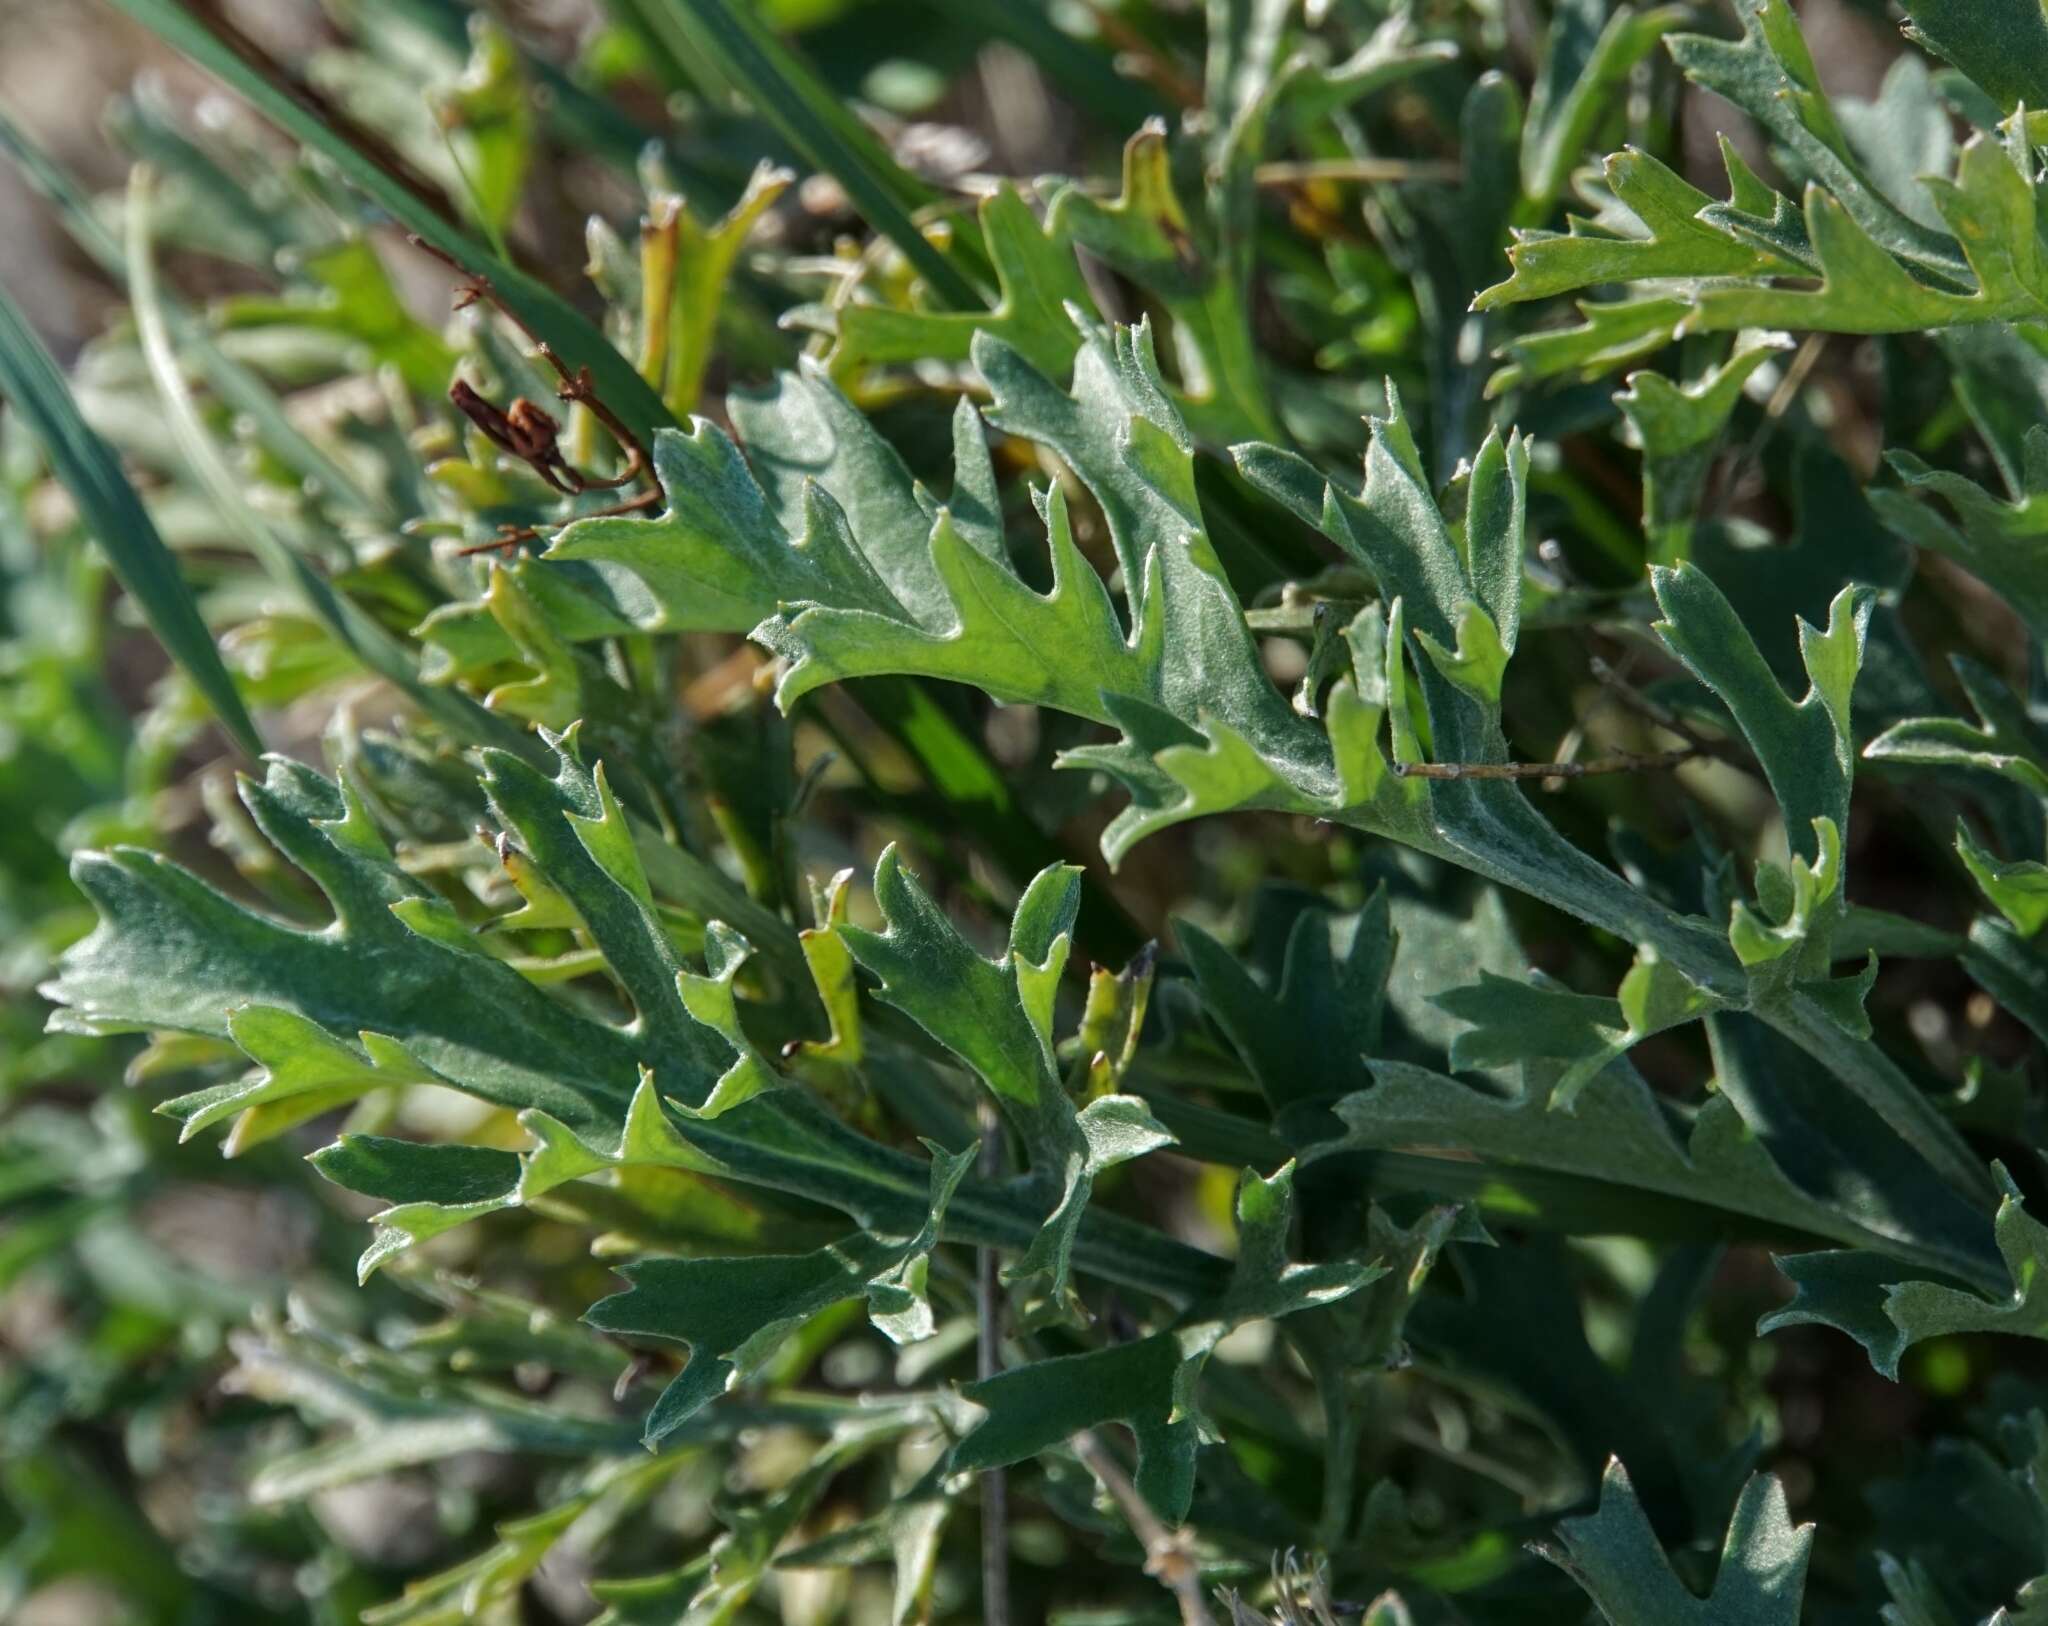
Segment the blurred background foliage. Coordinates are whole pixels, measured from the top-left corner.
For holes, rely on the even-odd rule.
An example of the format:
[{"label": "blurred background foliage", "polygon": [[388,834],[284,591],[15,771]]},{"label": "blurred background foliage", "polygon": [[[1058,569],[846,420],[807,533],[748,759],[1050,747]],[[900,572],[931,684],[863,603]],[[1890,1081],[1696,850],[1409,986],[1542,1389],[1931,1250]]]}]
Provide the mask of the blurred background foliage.
[{"label": "blurred background foliage", "polygon": [[[898,1349],[840,1310],[807,1323],[759,1386],[659,1456],[638,1445],[650,1358],[577,1323],[624,1254],[755,1234],[810,1240],[816,1213],[718,1209],[634,1170],[449,1235],[354,1287],[371,1200],[311,1178],[300,1159],[325,1137],[295,1109],[237,1119],[228,1158],[151,1107],[236,1078],[242,1058],[221,1041],[49,1031],[37,987],[93,923],[66,858],[117,842],[153,848],[287,920],[320,920],[318,901],[236,801],[234,755],[9,413],[0,439],[0,1618],[28,1623],[978,1620],[977,1533],[896,1497],[936,1460],[929,1417],[851,1403],[972,1360],[960,1281],[934,1343]],[[744,14],[816,72],[851,131],[810,104],[754,107],[742,61],[653,0],[270,0],[189,8],[393,181],[598,322],[671,413],[710,413],[806,356],[857,399],[913,471],[945,487],[953,401],[977,391],[963,318],[931,294],[1025,264],[995,321],[1020,350],[1073,358],[1061,298],[1157,322],[1215,542],[1284,688],[1319,658],[1307,600],[1362,598],[1306,529],[1214,454],[1255,435],[1347,467],[1393,383],[1440,478],[1479,451],[1501,348],[1556,323],[1553,311],[1468,308],[1504,275],[1509,228],[1557,224],[1577,165],[1627,140],[1713,189],[1721,135],[1768,168],[1760,133],[1645,46],[1577,101],[1557,44],[1610,9],[1573,0],[1310,0],[1304,33],[1318,70],[1274,115],[1259,165],[1231,168],[1210,25],[1241,8],[1150,0],[749,0]],[[985,945],[1042,863],[1088,864],[1082,952],[1112,966],[1189,919],[1271,973],[1302,911],[1349,914],[1387,885],[1406,949],[1470,981],[1487,949],[1577,987],[1613,987],[1629,947],[1345,828],[1246,814],[1178,828],[1105,867],[1100,797],[1050,758],[1091,735],[1071,718],[876,678],[774,711],[759,651],[722,632],[648,637],[609,579],[578,596],[468,548],[575,513],[445,404],[458,365],[496,400],[554,393],[508,323],[449,310],[457,279],[403,237],[331,155],[306,152],[141,26],[149,5],[0,5],[0,278],[68,368],[84,416],[130,468],[270,749],[347,768],[401,838],[405,869],[482,916],[518,902],[447,735],[576,719],[689,849],[717,855],[700,887],[731,915],[808,925],[807,878],[872,866],[893,839]],[[1762,1248],[1513,1222],[1505,1252],[1458,1255],[1489,1320],[1460,1337],[1461,1289],[1436,1281],[1420,1314],[1468,1365],[1431,1358],[1372,1377],[1356,1520],[1339,1517],[1336,1588],[1389,1620],[1584,1620],[1585,1597],[1522,1548],[1596,1495],[1601,1460],[1622,1448],[1680,1570],[1706,1581],[1743,1472],[1765,1462],[1821,1534],[1809,1619],[1976,1620],[2046,1569],[2039,1355],[1965,1336],[1917,1346],[1893,1386],[1847,1340],[1813,1327],[1752,1336],[1785,1293]],[[1782,671],[1844,577],[1898,583],[1912,566],[1861,495],[1888,445],[1988,480],[1994,457],[1956,400],[2013,360],[1909,333],[1762,359],[1694,493],[1707,557]],[[1644,459],[1624,444],[1611,376],[1508,380],[1533,456],[1530,530],[1547,591],[1508,701],[1519,741],[1615,734],[1584,649],[1641,602]],[[1327,1582],[1261,1588],[1270,1555],[1322,1539],[1314,1385],[1251,1341],[1219,1352],[1211,1387],[1234,1446],[1207,1456],[1198,1524],[1230,1534],[1211,1571],[1279,1609]],[[1016,1494],[1008,1534],[1019,1620],[1171,1620],[1130,1536],[1082,1478],[1049,1468]],[[2023,1144],[2032,1118],[1997,1105],[2037,1044],[1941,956],[1887,959],[1868,1008],[1885,1039],[1929,1074],[1970,1078],[1997,1134]],[[1953,930],[1971,913],[1949,847],[1954,798],[1874,775],[1851,834],[1861,902]],[[1617,822],[1674,836],[1695,818],[1747,855],[1771,820],[1755,779],[1709,768],[1682,801],[1654,778],[1580,781],[1544,811],[1588,847]],[[1257,1142],[1130,1169],[1103,1187],[1198,1244],[1229,1246],[1233,1163],[1286,1148]],[[1828,91],[1878,120],[1902,47],[1884,5],[1810,0],[1799,15]],[[1970,649],[2025,684],[2025,636],[2009,606],[1958,571],[1924,568],[1904,612],[1923,648]],[[1228,1102],[1250,1087],[1170,951],[1152,1019],[1154,1084]],[[144,196],[166,320],[225,484],[197,476],[137,327],[133,213]],[[509,1116],[424,1086],[353,1111],[352,1129],[516,1145]],[[1690,1099],[1710,1063],[1697,1030],[1647,1044],[1636,1059],[1659,1089]],[[567,928],[521,940],[520,969],[571,986],[588,948]],[[1903,717],[1929,681],[1877,653],[1858,702]],[[1019,520],[1052,460],[1003,440],[1000,503]],[[662,917],[681,952],[700,953],[712,907],[666,897]],[[1023,188],[1024,221],[965,226],[997,176]],[[1083,258],[1048,256],[1038,225],[1054,198]],[[1656,353],[1687,378],[1719,354],[1695,336]],[[1405,1006],[1418,1048],[1440,1054],[1454,1023]],[[564,437],[585,468],[611,450],[582,412]],[[1107,530],[1076,496],[1080,544],[1107,563]],[[2007,804],[2017,847],[2039,846],[2038,816]]]}]

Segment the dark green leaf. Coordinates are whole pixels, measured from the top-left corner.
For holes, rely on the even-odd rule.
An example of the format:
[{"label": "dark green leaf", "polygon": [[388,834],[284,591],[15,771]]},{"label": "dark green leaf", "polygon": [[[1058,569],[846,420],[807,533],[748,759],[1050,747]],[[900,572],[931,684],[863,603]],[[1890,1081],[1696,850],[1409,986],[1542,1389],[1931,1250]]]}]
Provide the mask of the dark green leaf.
[{"label": "dark green leaf", "polygon": [[1764,1474],[1752,1478],[1744,1488],[1729,1526],[1712,1590],[1704,1600],[1690,1593],[1670,1567],[1642,1510],[1625,1469],[1617,1459],[1606,1471],[1598,1512],[1559,1525],[1557,1546],[1542,1549],[1592,1597],[1608,1626],[1798,1626],[1814,1527],[1792,1525],[1780,1481]]}]

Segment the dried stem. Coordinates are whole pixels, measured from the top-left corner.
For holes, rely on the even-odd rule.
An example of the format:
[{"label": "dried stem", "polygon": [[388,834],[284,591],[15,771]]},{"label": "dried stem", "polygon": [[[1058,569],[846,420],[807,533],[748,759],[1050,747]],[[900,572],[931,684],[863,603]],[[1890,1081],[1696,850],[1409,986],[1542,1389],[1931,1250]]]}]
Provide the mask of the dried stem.
[{"label": "dried stem", "polygon": [[442,188],[416,168],[378,131],[357,121],[318,88],[274,57],[223,13],[218,3],[191,6],[196,21],[268,84],[339,133],[348,144],[423,205],[452,225],[460,226],[461,217]]},{"label": "dried stem", "polygon": [[1676,768],[1705,754],[1700,747],[1689,745],[1683,749],[1651,754],[1620,752],[1585,761],[1523,763],[1393,763],[1392,770],[1397,777],[1441,781],[1486,780],[1575,779],[1631,772],[1659,771]]},{"label": "dried stem", "polygon": [[1184,1531],[1169,1528],[1157,1517],[1115,1458],[1092,1431],[1083,1430],[1071,1437],[1069,1445],[1109,1495],[1146,1551],[1145,1571],[1177,1596],[1183,1626],[1215,1626],[1201,1586],[1200,1573]]},{"label": "dried stem", "polygon": [[[584,406],[626,454],[625,470],[613,477],[588,476],[570,464],[559,448],[559,425],[548,413],[522,396],[501,410],[461,378],[450,384],[449,398],[489,440],[509,454],[527,463],[546,484],[565,495],[621,488],[644,478],[650,488],[637,496],[580,517],[609,517],[640,511],[666,500],[653,461],[640,437],[601,399],[587,367],[571,368],[496,291],[489,278],[466,267],[459,259],[414,234],[408,241],[455,271],[463,282],[455,304],[458,311],[483,301],[512,324],[559,377],[558,399]],[[541,535],[542,526],[502,527],[498,539],[458,550],[465,555],[509,549]]]},{"label": "dried stem", "polygon": [[[1008,1501],[1006,1474],[1000,1466],[980,1473],[983,1619],[987,1626],[1010,1626]],[[1000,1352],[1002,1297],[997,1249],[985,1246],[976,1249],[977,1374],[984,1381],[997,1375],[1002,1365]],[[996,1180],[1003,1174],[1003,1124],[992,1102],[983,1101],[979,1108],[981,1144],[978,1170],[985,1179]]]},{"label": "dried stem", "polygon": [[[469,545],[455,551],[458,557],[506,551],[526,542],[538,539],[549,526],[524,525],[501,527],[499,536],[493,541]],[[617,517],[643,511],[660,505],[664,500],[664,493],[657,488],[639,494],[631,498],[574,516],[578,519]]]}]

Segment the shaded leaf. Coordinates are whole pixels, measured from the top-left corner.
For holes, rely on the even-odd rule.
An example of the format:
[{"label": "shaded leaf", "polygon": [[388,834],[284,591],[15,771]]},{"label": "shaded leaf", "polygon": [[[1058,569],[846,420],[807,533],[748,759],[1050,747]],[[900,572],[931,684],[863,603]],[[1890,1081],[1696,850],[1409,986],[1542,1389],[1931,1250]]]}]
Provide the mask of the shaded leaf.
[{"label": "shaded leaf", "polygon": [[1996,1240],[2011,1285],[2008,1294],[1994,1296],[1904,1274],[1882,1259],[1855,1253],[1836,1252],[1786,1256],[1777,1263],[1796,1288],[1792,1302],[1759,1322],[1760,1333],[1798,1324],[1822,1324],[1845,1331],[1864,1346],[1876,1371],[1896,1380],[1903,1352],[1922,1340],[1962,1332],[1997,1332],[2032,1338],[2048,1338],[2048,1303],[2036,1304],[2036,1290],[2048,1253],[2048,1229],[2025,1213],[2023,1198],[2001,1165],[1994,1167],[2002,1192],[1996,1223]]},{"label": "shaded leaf", "polygon": [[902,1275],[912,1260],[930,1250],[951,1194],[975,1155],[972,1147],[957,1155],[932,1147],[930,1213],[924,1230],[910,1238],[854,1233],[811,1254],[721,1259],[647,1259],[621,1268],[631,1287],[590,1307],[583,1318],[592,1326],[611,1333],[671,1340],[688,1345],[690,1355],[682,1373],[667,1387],[646,1419],[645,1438],[650,1447],[664,1439],[719,1395],[744,1381],[802,1321],[846,1299],[867,1296],[876,1304],[879,1325],[914,1337],[929,1329],[928,1313],[919,1317],[905,1301],[917,1297]]},{"label": "shaded leaf", "polygon": [[1690,1593],[1670,1567],[1640,1506],[1626,1471],[1617,1459],[1606,1471],[1598,1512],[1560,1524],[1557,1544],[1541,1549],[1591,1596],[1609,1626],[1680,1626],[1798,1626],[1814,1527],[1792,1525],[1781,1483],[1773,1477],[1759,1474],[1745,1485],[1729,1526],[1712,1592],[1704,1600]]},{"label": "shaded leaf", "polygon": [[1172,1329],[1089,1353],[1037,1361],[965,1387],[963,1394],[989,1414],[954,1449],[951,1466],[962,1471],[1002,1466],[1059,1446],[1079,1430],[1118,1420],[1131,1426],[1138,1448],[1137,1487],[1162,1517],[1176,1524],[1185,1517],[1194,1488],[1195,1459],[1200,1427],[1194,1391],[1203,1366],[1225,1333],[1248,1320],[1279,1318],[1339,1301],[1385,1273],[1378,1262],[1289,1263],[1286,1251],[1294,1198],[1294,1168],[1290,1163],[1268,1180],[1247,1171],[1237,1193],[1240,1257],[1221,1294],[1190,1309]]}]

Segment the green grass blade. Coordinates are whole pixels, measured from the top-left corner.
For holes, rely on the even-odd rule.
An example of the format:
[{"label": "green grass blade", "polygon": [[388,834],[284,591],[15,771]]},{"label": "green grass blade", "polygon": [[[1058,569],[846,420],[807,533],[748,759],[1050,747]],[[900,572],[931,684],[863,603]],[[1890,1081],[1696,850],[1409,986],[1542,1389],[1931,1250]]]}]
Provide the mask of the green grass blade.
[{"label": "green grass blade", "polygon": [[178,0],[113,0],[119,8],[247,99],[256,109],[298,141],[332,161],[346,179],[407,230],[471,270],[488,277],[501,300],[572,367],[587,366],[602,397],[627,425],[644,437],[673,422],[659,398],[594,325],[545,285],[497,258],[380,164],[354,147],[327,122],[235,52]]},{"label": "green grass blade", "polygon": [[0,388],[41,445],[57,477],[69,492],[84,522],[170,656],[185,671],[222,724],[245,750],[259,754],[262,745],[174,558],[112,452],[84,420],[57,365],[4,289],[0,289]]},{"label": "green grass blade", "polygon": [[[214,391],[228,407],[251,422],[259,442],[298,473],[377,522],[395,524],[398,518],[385,500],[366,489],[350,471],[294,425],[273,392],[262,379],[224,353],[193,318],[166,294],[160,300],[176,341],[201,368]],[[125,253],[74,179],[0,111],[0,152],[12,161],[29,185],[56,208],[69,234],[104,273],[126,288],[128,276]]]},{"label": "green grass blade", "polygon": [[873,134],[805,64],[731,0],[613,0],[613,10],[622,12],[685,73],[702,84],[707,69],[746,94],[756,111],[814,168],[837,179],[861,218],[896,244],[941,302],[956,309],[975,309],[985,304],[975,285],[987,280],[976,250],[957,239],[950,250],[938,249],[917,227],[912,214],[936,201],[939,194],[896,162]]},{"label": "green grass blade", "polygon": [[136,323],[144,355],[184,463],[225,522],[276,580],[296,593],[306,611],[367,668],[407,695],[419,709],[454,739],[520,751],[531,748],[523,731],[458,693],[422,683],[412,653],[362,609],[340,593],[273,532],[267,521],[248,504],[239,482],[210,437],[184,378],[156,279],[153,252],[149,171],[137,166],[127,195],[127,270]]},{"label": "green grass blade", "polygon": [[[666,166],[693,203],[719,213],[740,195],[750,164],[705,168],[669,136],[581,83],[568,71],[515,36],[523,71],[532,78],[546,119],[564,148],[598,158],[623,175],[634,176],[650,142],[661,149]],[[388,0],[387,9],[410,26],[431,30],[453,50],[467,53],[470,11],[457,0]]]}]

